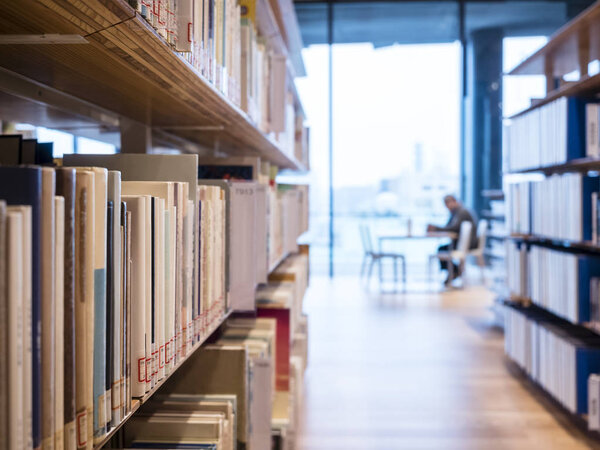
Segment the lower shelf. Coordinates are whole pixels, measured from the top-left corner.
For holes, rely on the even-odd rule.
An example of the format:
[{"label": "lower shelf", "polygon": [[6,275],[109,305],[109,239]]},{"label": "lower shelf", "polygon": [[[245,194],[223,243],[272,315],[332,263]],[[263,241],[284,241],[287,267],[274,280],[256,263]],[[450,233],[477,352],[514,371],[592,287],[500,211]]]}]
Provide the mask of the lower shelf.
[{"label": "lower shelf", "polygon": [[125,416],[121,422],[114,427],[113,426],[102,440],[94,445],[94,449],[98,450],[108,443],[111,439],[144,403],[148,401],[181,366],[193,356],[196,352],[213,334],[227,319],[232,314],[231,310],[222,316],[221,319],[216,321],[209,329],[201,340],[195,344],[189,354],[175,365],[173,369],[168,376],[166,376],[161,380],[148,392],[142,397],[133,400],[131,411]]}]

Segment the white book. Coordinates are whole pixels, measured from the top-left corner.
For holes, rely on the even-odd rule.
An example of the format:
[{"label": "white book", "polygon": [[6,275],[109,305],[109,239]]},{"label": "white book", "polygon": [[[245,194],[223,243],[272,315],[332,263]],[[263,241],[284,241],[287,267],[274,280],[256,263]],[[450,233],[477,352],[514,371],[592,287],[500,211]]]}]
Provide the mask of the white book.
[{"label": "white book", "polygon": [[32,309],[32,263],[31,259],[32,251],[32,210],[30,206],[9,206],[8,211],[14,210],[20,212],[23,218],[23,267],[22,271],[23,281],[23,325],[22,329],[23,333],[23,366],[22,385],[23,407],[23,442],[25,448],[33,448],[32,431],[32,341],[31,337],[32,329],[32,323],[31,319]]},{"label": "white book", "polygon": [[55,188],[55,173],[53,168],[43,167],[42,172],[42,238],[41,242],[42,274],[42,382],[41,390],[42,400],[42,449],[54,449],[55,416],[55,386],[54,382],[55,370],[55,325],[54,321],[55,307],[55,286],[56,282],[55,273],[55,210],[54,206]]},{"label": "white book", "polygon": [[54,413],[55,421],[55,437],[54,446],[56,450],[63,450],[65,445],[64,440],[64,332],[64,260],[65,208],[65,199],[61,196],[56,196],[54,201],[56,218],[55,223],[55,313],[54,317],[55,321],[55,352],[56,356],[55,363],[55,368],[54,387],[56,400]]},{"label": "white book", "polygon": [[127,203],[127,210],[131,215],[131,276],[130,280],[131,286],[131,357],[132,397],[142,397],[146,391],[146,283],[146,263],[147,258],[146,247],[146,214],[147,196],[129,196],[125,195],[121,198]]},{"label": "white book", "polygon": [[250,311],[255,309],[256,267],[256,182],[231,182],[230,230],[230,255],[229,259],[230,271],[229,295],[232,309],[240,311]]},{"label": "white book", "polygon": [[145,229],[144,235],[145,241],[145,259],[143,262],[145,273],[144,278],[146,295],[144,299],[145,325],[145,346],[144,344],[146,358],[145,361],[145,379],[146,385],[145,389],[147,393],[153,387],[152,358],[152,341],[151,337],[152,333],[152,305],[151,301],[152,291],[152,259],[151,255],[152,243],[152,196],[144,196],[145,206],[145,215],[143,221],[143,225]]},{"label": "white book", "polygon": [[108,174],[107,199],[113,203],[112,223],[108,224],[112,229],[113,242],[112,267],[112,292],[106,297],[113,300],[112,309],[112,368],[113,372],[110,396],[111,401],[107,403],[107,417],[111,425],[115,426],[121,421],[123,405],[121,389],[123,385],[124,376],[122,360],[123,356],[122,352],[123,328],[121,317],[122,311],[121,288],[121,253],[122,249],[121,230],[121,175],[119,171],[109,170]]},{"label": "white book", "polygon": [[23,370],[23,300],[24,296],[23,271],[24,252],[23,237],[24,220],[22,212],[13,210],[9,206],[7,214],[7,262],[7,280],[8,314],[8,366],[8,405],[10,413],[8,417],[9,448],[20,449],[24,447],[24,438],[23,431],[24,415],[22,384]]}]

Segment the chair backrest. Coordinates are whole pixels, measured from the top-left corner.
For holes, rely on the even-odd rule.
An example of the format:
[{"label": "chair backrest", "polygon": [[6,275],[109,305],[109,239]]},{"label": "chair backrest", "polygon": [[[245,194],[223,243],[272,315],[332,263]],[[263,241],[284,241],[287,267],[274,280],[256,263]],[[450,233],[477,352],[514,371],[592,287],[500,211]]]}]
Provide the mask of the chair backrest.
[{"label": "chair backrest", "polygon": [[487,236],[488,225],[488,221],[485,219],[481,219],[478,224],[477,228],[477,232],[478,244],[477,249],[482,251],[485,249]]},{"label": "chair backrest", "polygon": [[371,238],[369,227],[367,225],[361,224],[359,227],[361,238],[362,243],[365,253],[373,253],[373,250]]},{"label": "chair backrest", "polygon": [[468,221],[463,221],[461,224],[456,251],[460,252],[461,254],[465,255],[469,249],[471,238],[472,223]]}]

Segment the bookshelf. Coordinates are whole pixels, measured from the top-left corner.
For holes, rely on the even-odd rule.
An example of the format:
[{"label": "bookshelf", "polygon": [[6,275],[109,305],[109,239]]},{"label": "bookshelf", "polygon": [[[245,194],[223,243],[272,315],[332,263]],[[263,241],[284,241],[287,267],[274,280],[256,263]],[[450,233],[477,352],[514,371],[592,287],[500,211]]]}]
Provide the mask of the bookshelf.
[{"label": "bookshelf", "polygon": [[[0,110],[1,118],[69,131],[80,127],[119,135],[129,123],[147,130],[155,143],[166,143],[184,153],[198,153],[203,156],[218,157],[257,156],[272,167],[300,172],[308,170],[307,152],[298,158],[296,148],[285,147],[275,132],[266,133],[238,104],[227,96],[180,53],[138,12],[126,0],[24,0],[4,5],[0,17]],[[294,81],[294,77],[306,75],[301,53],[302,43],[292,0],[256,0],[256,30],[268,51],[286,58],[286,96],[292,95],[295,116],[304,121],[305,115]],[[142,396],[132,396],[131,410],[93,444],[95,450],[116,444],[127,429],[126,425],[158,391],[172,385],[207,345],[217,339],[228,320],[242,314],[231,308],[222,315],[211,307],[204,313],[215,318],[177,361],[171,371],[157,382]],[[307,260],[305,247],[284,251],[266,270],[269,277],[281,277],[298,255]],[[159,164],[154,169],[156,177],[145,181],[174,181],[164,179],[164,167]],[[296,298],[295,303],[287,306],[288,314],[300,314],[295,309],[303,300]],[[195,235],[188,227],[190,242],[200,245]],[[289,326],[293,343],[299,331]],[[273,423],[277,433],[282,430],[276,417]],[[220,263],[230,271],[229,261],[224,258]],[[286,395],[290,404],[295,393],[288,391]],[[254,311],[244,312],[257,315],[256,303]],[[198,168],[190,166],[193,173]]]},{"label": "bookshelf", "polygon": [[[24,43],[27,36],[46,35],[60,35],[56,39],[79,36],[79,43],[35,44],[3,44],[0,35],[0,59],[2,68],[45,86],[179,138],[213,148],[218,141],[219,151],[233,154],[254,154],[282,168],[305,170],[304,164],[282,151],[274,140],[260,131],[247,114],[231,102],[165,42],[145,19],[124,0],[103,0],[64,6],[62,2],[50,0],[42,2],[28,1],[9,4],[0,17],[0,28],[15,42],[19,35]],[[274,29],[271,41],[278,41],[283,50],[285,46]],[[36,90],[31,89],[31,99],[35,100]]]},{"label": "bookshelf", "polygon": [[131,411],[124,417],[122,421],[114,427],[112,427],[101,441],[94,445],[94,449],[100,449],[104,447],[123,426],[139,409],[142,405],[152,398],[152,397],[172,376],[176,374],[178,369],[187,361],[194,356],[198,349],[202,347],[221,326],[232,314],[232,311],[228,311],[221,319],[213,324],[203,338],[203,339],[196,343],[187,357],[178,362],[171,373],[160,381],[147,393],[142,397],[138,398],[133,402]]},{"label": "bookshelf", "polygon": [[[507,228],[506,244],[507,276],[506,287],[510,301],[505,302],[505,346],[508,357],[527,373],[528,377],[572,416],[575,422],[588,422],[588,401],[598,401],[588,391],[588,377],[600,370],[596,363],[600,344],[596,314],[600,293],[596,288],[597,270],[600,259],[600,247],[593,241],[597,211],[593,200],[600,187],[594,174],[600,169],[600,159],[590,156],[590,117],[585,100],[596,97],[600,92],[600,73],[589,74],[589,64],[600,59],[600,4],[596,3],[555,33],[546,44],[512,70],[509,75],[545,75],[547,95],[542,99],[533,99],[531,106],[507,119],[505,181]],[[566,82],[563,76],[579,70],[579,81]],[[528,152],[523,159],[512,159],[519,151]],[[559,365],[553,355],[561,355],[566,358]],[[585,370],[580,364],[590,364]]]}]

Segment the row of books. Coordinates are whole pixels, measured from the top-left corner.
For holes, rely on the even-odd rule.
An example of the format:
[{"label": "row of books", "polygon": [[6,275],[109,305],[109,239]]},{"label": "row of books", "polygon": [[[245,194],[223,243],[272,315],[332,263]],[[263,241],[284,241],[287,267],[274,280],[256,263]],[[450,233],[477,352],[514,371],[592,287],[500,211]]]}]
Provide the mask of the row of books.
[{"label": "row of books", "polygon": [[[257,216],[256,182],[244,181],[198,180],[197,155],[68,155],[62,168],[26,166],[0,166],[0,198],[7,202],[5,244],[0,258],[6,267],[8,292],[1,301],[8,312],[1,323],[13,325],[2,347],[11,357],[2,369],[11,374],[4,396],[0,394],[4,448],[37,447],[54,443],[56,447],[90,448],[131,410],[131,398],[143,396],[172,371],[219,322],[227,309],[255,310],[254,291],[262,276],[266,282],[268,221],[266,216]],[[260,276],[258,266],[261,252],[265,272]],[[20,267],[20,276],[10,271]]]},{"label": "row of books", "polygon": [[297,113],[295,91],[289,83],[293,83],[288,67],[287,55],[274,52],[269,43],[270,36],[260,36],[257,30],[257,8],[268,7],[268,2],[258,2],[254,0],[233,1],[217,0],[130,0],[137,10],[175,50],[181,53],[202,75],[235,104],[245,111],[261,131],[271,135],[285,153],[302,161],[306,161],[307,134],[302,113]]},{"label": "row of books", "polygon": [[506,122],[504,126],[503,135],[504,171],[510,172],[547,166],[564,163],[570,160],[586,156],[586,105],[589,101],[581,98],[569,97],[561,97],[540,107],[533,109]]},{"label": "row of books", "polygon": [[512,298],[529,301],[574,324],[600,324],[600,259],[595,257],[573,254],[534,245],[528,249],[524,246],[520,247],[513,242],[506,242],[507,281],[508,289]]},{"label": "row of books", "polygon": [[572,325],[538,308],[529,308],[509,304],[506,308],[505,333],[505,352],[514,361],[537,383],[548,392],[570,412],[576,414],[586,414],[588,410],[588,379],[590,375],[600,371],[600,336],[584,328]]},{"label": "row of books", "polygon": [[569,173],[560,175],[556,174],[539,180],[508,183],[506,191],[507,205],[507,222],[511,233],[524,234],[531,234],[551,238],[578,241],[597,241],[599,230],[597,224],[597,209],[598,193],[600,186],[599,177],[578,173]]},{"label": "row of books", "polygon": [[269,283],[257,290],[257,308],[255,317],[238,317],[227,319],[216,339],[204,347],[164,385],[163,389],[154,397],[125,425],[122,441],[110,442],[112,448],[171,448],[184,445],[188,448],[245,449],[294,448],[293,438],[302,396],[303,373],[306,367],[307,318],[302,312],[302,300],[306,287],[308,272],[308,257],[304,254],[293,254],[271,274]]},{"label": "row of books", "polygon": [[594,257],[582,256],[536,246],[532,246],[529,251],[528,258],[528,272],[530,291],[530,299],[534,303],[573,323],[582,324],[591,321],[591,309],[593,303],[598,304],[598,298],[591,295],[592,284],[600,277],[600,259]]}]

